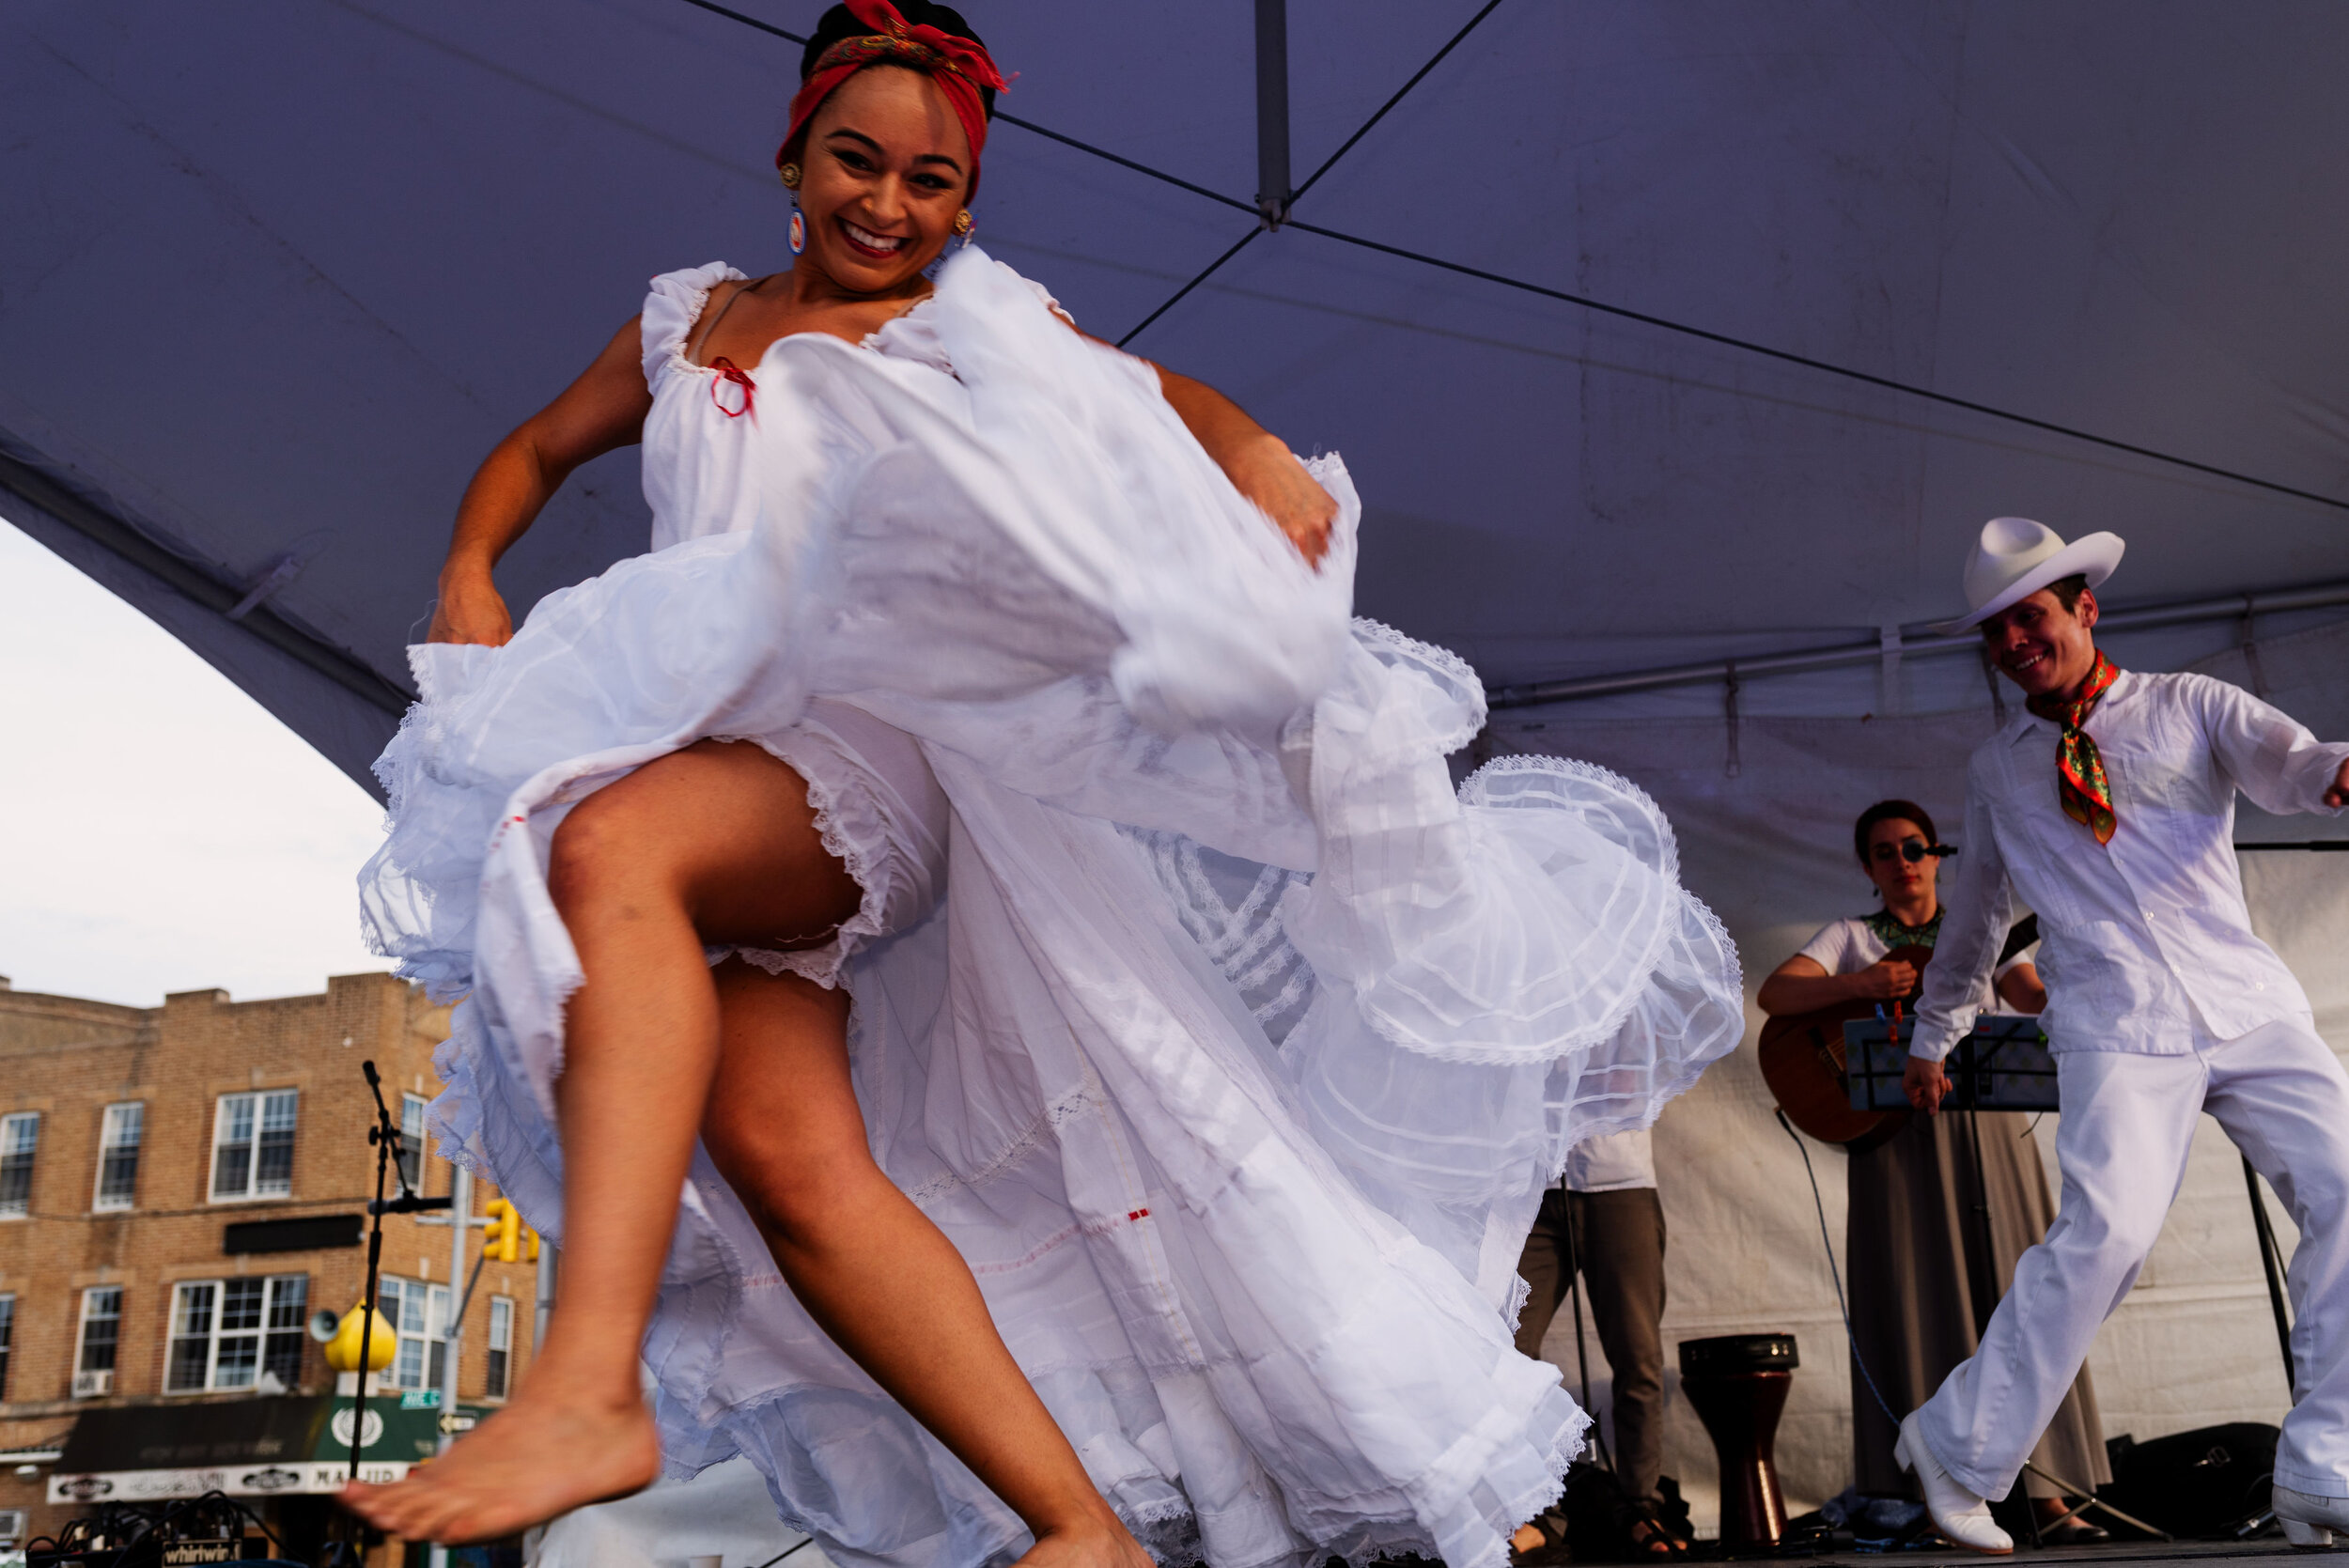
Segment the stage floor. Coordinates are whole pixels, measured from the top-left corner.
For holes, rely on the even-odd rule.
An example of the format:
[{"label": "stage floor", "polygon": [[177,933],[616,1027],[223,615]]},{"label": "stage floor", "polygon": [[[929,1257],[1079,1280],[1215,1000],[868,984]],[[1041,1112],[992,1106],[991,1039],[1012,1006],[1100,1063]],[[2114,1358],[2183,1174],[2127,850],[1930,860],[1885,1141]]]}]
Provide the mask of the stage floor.
[{"label": "stage floor", "polygon": [[[2077,1563],[2113,1568],[2128,1564],[2171,1564],[2192,1561],[2203,1568],[2218,1568],[2229,1563],[2257,1563],[2276,1568],[2275,1560],[2324,1554],[2300,1552],[2279,1538],[2234,1544],[2213,1542],[2137,1542],[2041,1549],[2020,1545],[2014,1560]],[[1896,1562],[1924,1568],[1964,1564],[1976,1568],[1994,1560],[1955,1547],[1875,1554],[1846,1552],[1820,1553],[1810,1561],[1881,1568]],[[2341,1538],[2344,1544],[2334,1550],[2349,1550],[2349,1538]]]}]

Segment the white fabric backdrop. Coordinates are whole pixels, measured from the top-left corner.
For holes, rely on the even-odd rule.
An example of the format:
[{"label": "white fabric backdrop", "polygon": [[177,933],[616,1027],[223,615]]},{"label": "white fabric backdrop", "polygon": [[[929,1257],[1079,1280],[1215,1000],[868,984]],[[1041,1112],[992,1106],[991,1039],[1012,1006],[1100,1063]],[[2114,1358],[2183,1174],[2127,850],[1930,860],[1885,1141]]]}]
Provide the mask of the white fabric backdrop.
[{"label": "white fabric backdrop", "polygon": [[[1555,751],[1610,766],[1645,786],[1667,809],[1680,836],[1685,878],[1724,919],[1742,952],[1750,991],[1824,922],[1874,908],[1873,891],[1850,855],[1849,826],[1859,810],[1881,797],[1911,798],[1935,815],[1946,838],[1962,826],[1963,762],[1992,723],[1986,696],[1968,710],[1866,720],[1766,718],[1740,724],[1741,772],[1729,778],[1722,719],[1583,719],[1573,706],[1497,714],[1491,733],[1501,751]],[[1666,1344],[1710,1334],[1790,1329],[1803,1355],[1776,1451],[1791,1511],[1811,1507],[1850,1483],[1850,1382],[1844,1340],[1801,1158],[1778,1125],[1750,1047],[1718,1065],[1659,1121],[1655,1145],[1669,1235]],[[2133,1295],[2101,1337],[2092,1358],[2108,1435],[2155,1436],[2229,1420],[2279,1421],[2289,1405],[2236,1154],[2206,1118],[2182,1197]],[[2308,986],[2322,1033],[2341,1051],[2349,1042],[2349,855],[2272,852],[2243,857],[2254,921]],[[2349,623],[2259,644],[2259,661],[2271,699],[2330,740],[2349,736]],[[1679,1392],[1672,1366],[1666,1470],[1682,1478],[1702,1526],[1718,1516],[1717,1469],[1708,1438]],[[2316,816],[2270,819],[2246,807],[2237,839],[2343,837],[2349,822]],[[1839,1267],[1844,1240],[1844,1156],[1812,1144]],[[2249,687],[2246,659],[2232,650],[2191,666]],[[1572,1322],[1562,1312],[1546,1346],[1574,1380]],[[2053,1115],[2036,1128],[2054,1184]],[[1605,1405],[1605,1364],[1593,1337],[1594,1394]],[[2295,1236],[2269,1195],[2287,1254]]]}]

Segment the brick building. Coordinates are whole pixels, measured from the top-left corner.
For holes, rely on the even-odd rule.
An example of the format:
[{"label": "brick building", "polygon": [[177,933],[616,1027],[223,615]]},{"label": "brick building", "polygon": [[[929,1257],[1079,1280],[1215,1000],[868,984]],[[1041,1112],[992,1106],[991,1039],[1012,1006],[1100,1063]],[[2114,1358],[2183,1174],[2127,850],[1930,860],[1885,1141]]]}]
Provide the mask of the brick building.
[{"label": "brick building", "polygon": [[[217,989],[175,994],[151,1009],[15,991],[0,979],[0,1536],[47,1533],[84,1508],[50,1498],[61,1453],[79,1426],[85,1454],[102,1429],[117,1461],[72,1467],[155,1473],[149,1496],[169,1495],[163,1472],[196,1462],[189,1436],[295,1425],[309,1411],[319,1433],[333,1413],[346,1443],[353,1413],[333,1407],[335,1380],[306,1324],[317,1312],[346,1312],[364,1293],[366,1204],[374,1188],[373,1104],[360,1063],[376,1062],[389,1106],[419,1150],[423,1104],[437,1091],[429,1057],[447,1032],[447,1013],[388,974],[335,976],[321,994],[237,1003]],[[451,1305],[451,1233],[443,1215],[385,1218],[381,1304],[400,1330],[398,1358],[379,1377],[384,1407],[403,1435],[438,1424],[428,1389],[439,1388]],[[459,1400],[495,1405],[530,1357],[537,1268],[493,1261],[484,1265],[459,1335]],[[329,1504],[295,1480],[269,1481],[289,1495],[245,1499],[303,1536],[319,1526]],[[412,1180],[433,1196],[452,1189],[447,1162],[412,1153]],[[138,1496],[135,1475],[84,1487],[86,1492]],[[474,1183],[474,1213],[495,1193]],[[294,1477],[280,1466],[252,1474]]]}]

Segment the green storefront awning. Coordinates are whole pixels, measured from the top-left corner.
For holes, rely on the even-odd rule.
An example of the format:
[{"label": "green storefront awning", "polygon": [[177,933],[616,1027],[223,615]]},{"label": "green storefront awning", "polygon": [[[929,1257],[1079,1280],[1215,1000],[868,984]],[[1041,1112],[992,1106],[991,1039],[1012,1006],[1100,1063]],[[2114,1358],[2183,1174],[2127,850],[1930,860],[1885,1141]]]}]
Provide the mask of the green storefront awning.
[{"label": "green storefront awning", "polygon": [[[233,1496],[333,1493],[347,1480],[356,1402],[349,1395],[289,1395],[221,1402],[163,1403],[86,1410],[80,1415],[48,1483],[51,1502],[136,1501],[196,1496],[216,1489]],[[359,1457],[362,1479],[394,1481],[436,1452],[440,1436],[438,1403],[394,1390],[368,1399]]]}]

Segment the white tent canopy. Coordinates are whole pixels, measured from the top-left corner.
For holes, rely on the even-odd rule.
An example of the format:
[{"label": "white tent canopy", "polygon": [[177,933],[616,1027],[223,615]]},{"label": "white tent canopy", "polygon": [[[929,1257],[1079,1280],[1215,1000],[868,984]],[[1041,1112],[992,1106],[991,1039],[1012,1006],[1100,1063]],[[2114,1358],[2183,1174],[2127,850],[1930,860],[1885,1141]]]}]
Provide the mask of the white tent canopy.
[{"label": "white tent canopy", "polygon": [[[1556,0],[1290,0],[1287,18],[1291,161],[1299,183],[1483,8],[1468,35],[1295,205],[1297,222],[1491,273],[1480,278],[1291,225],[1259,236],[1135,338],[1133,348],[1222,387],[1300,449],[1343,451],[1367,503],[1360,610],[1469,656],[1495,689],[1860,641],[1951,613],[1972,529],[2000,512],[2129,539],[2107,603],[2123,607],[2349,581],[2349,318],[2335,306],[2349,239],[2349,13],[2306,3],[1589,4]],[[770,165],[799,51],[767,27],[806,32],[817,0],[503,0],[13,1],[0,11],[0,512],[163,623],[357,778],[393,729],[457,495],[491,442],[555,392],[635,308],[651,273],[721,257],[756,273],[782,265],[786,202]],[[1234,0],[1151,8],[973,0],[964,7],[1017,81],[1005,111],[1237,202],[1237,208],[1016,125],[997,127],[977,209],[982,244],[1050,287],[1089,331],[1118,339],[1249,231],[1259,178],[1254,7]],[[1728,914],[1756,974],[1853,898],[1837,826],[1895,776],[1954,818],[1955,762],[1988,711],[1980,668],[1956,656],[1742,681],[1735,777],[1721,681],[1503,711],[1494,742],[1592,754],[1649,784],[1683,826],[1695,886]],[[1834,1403],[1847,1397],[1806,1188],[1748,1068],[1731,1063],[1665,1121],[1676,1318],[1802,1327],[1809,1368],[1785,1453],[1799,1495],[1842,1484]],[[583,469],[500,573],[516,611],[644,545],[632,452]],[[2303,492],[2302,497],[1577,305],[1563,292]],[[2169,669],[2224,654],[2244,629],[2211,619],[2116,638],[2123,662]],[[2312,856],[2291,907],[2307,930],[2349,936],[2349,877]],[[1704,1249],[1734,1233],[1783,1241],[1756,1280]],[[2341,620],[2322,593],[2256,627],[2272,641]],[[2195,1253],[2189,1282],[2234,1290],[2248,1246]],[[2239,1337],[2257,1345],[2265,1309],[2247,1296]],[[2349,1044],[2337,974],[2325,1026]],[[1685,1474],[1711,1468],[1689,1432]]]}]

